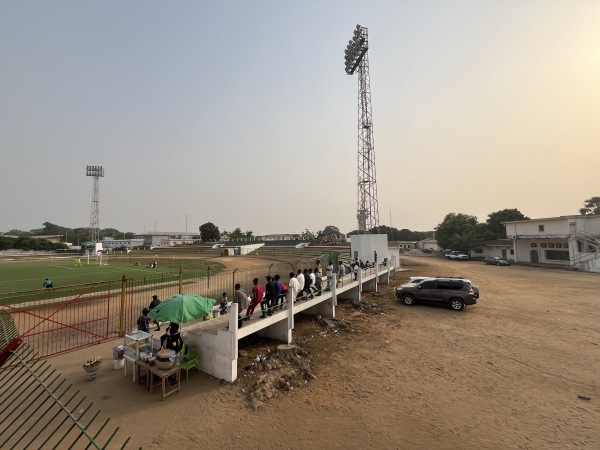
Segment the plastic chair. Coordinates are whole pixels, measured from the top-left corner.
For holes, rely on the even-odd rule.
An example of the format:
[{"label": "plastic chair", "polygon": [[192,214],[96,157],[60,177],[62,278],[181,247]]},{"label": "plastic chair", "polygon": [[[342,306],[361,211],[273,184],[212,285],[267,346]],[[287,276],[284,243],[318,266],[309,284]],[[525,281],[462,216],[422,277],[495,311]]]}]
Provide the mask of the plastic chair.
[{"label": "plastic chair", "polygon": [[183,356],[180,361],[179,365],[181,369],[186,371],[186,382],[190,381],[189,380],[189,370],[193,368],[197,367],[198,361],[198,350],[194,348],[191,348],[188,354]]}]

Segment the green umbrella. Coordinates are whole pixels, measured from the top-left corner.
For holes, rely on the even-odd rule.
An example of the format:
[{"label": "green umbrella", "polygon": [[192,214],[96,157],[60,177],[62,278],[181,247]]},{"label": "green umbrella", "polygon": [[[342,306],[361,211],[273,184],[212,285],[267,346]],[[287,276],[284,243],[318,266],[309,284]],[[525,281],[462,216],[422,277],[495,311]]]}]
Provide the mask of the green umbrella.
[{"label": "green umbrella", "polygon": [[166,322],[168,321],[180,324],[204,317],[212,308],[216,301],[213,299],[195,295],[187,294],[179,294],[168,298],[150,311],[148,316],[159,322]]}]

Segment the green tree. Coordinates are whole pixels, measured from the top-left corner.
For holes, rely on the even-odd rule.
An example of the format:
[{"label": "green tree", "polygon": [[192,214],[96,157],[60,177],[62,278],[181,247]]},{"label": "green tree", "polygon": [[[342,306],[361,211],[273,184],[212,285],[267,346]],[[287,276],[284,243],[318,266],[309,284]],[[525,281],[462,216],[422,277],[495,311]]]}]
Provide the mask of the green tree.
[{"label": "green tree", "polygon": [[320,234],[325,236],[337,234],[341,234],[341,233],[338,227],[330,225],[327,225]]},{"label": "green tree", "polygon": [[6,235],[19,236],[29,235],[30,233],[28,232],[16,229],[12,229],[5,233]]},{"label": "green tree", "polygon": [[584,207],[579,210],[580,214],[585,215],[600,215],[600,196],[595,196],[585,200]]},{"label": "green tree", "polygon": [[245,235],[241,230],[241,228],[240,227],[236,227],[230,234],[230,239],[235,241],[236,240],[241,240]]},{"label": "green tree", "polygon": [[471,250],[465,247],[473,241],[477,234],[477,217],[460,213],[448,213],[443,220],[435,229],[435,235],[438,245],[442,248],[451,248],[453,245],[463,247],[456,249],[465,252]]},{"label": "green tree", "polygon": [[486,222],[488,229],[491,234],[484,239],[501,239],[506,238],[506,234],[505,227],[502,222],[521,220],[529,220],[529,217],[524,216],[517,208],[505,209],[490,213]]},{"label": "green tree", "polygon": [[212,222],[207,222],[199,227],[199,230],[202,242],[212,242],[219,241],[220,237],[220,233],[218,228]]},{"label": "green tree", "polygon": [[15,238],[11,238],[4,236],[0,236],[0,250],[7,250],[12,249],[16,240]]},{"label": "green tree", "polygon": [[316,240],[317,234],[308,230],[309,229],[305,229],[301,234],[300,232],[300,239],[303,240],[313,241]]}]

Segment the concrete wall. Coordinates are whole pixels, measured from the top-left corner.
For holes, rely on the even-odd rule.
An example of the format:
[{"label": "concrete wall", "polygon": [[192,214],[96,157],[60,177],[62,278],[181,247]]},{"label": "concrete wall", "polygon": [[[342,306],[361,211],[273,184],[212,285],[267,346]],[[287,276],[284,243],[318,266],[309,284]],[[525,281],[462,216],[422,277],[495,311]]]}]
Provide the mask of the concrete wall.
[{"label": "concrete wall", "polygon": [[374,262],[374,253],[376,250],[378,257],[379,264],[385,258],[390,259],[388,244],[388,238],[386,234],[369,234],[367,235],[355,235],[351,236],[351,257],[352,261],[356,257],[366,263],[367,261]]}]

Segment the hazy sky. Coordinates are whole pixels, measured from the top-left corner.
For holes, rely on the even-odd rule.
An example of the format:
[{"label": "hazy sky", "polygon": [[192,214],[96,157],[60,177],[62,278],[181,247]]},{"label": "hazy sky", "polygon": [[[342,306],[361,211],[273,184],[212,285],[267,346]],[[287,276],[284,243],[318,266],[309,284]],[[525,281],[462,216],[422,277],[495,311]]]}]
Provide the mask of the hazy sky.
[{"label": "hazy sky", "polygon": [[230,232],[235,227],[261,234],[316,231],[333,224],[346,233],[356,228],[357,129],[357,78],[344,73],[344,50],[357,22],[369,28],[369,51],[380,224],[415,230],[432,230],[449,211],[470,214],[484,221],[490,212],[513,207],[531,217],[577,214],[585,199],[600,193],[600,0],[416,1],[145,1],[0,1],[0,230],[39,228],[46,221],[70,227],[89,227],[92,179],[85,176],[85,165],[104,165],[106,173],[100,184],[100,226],[135,231],[183,230],[194,231],[207,220]]}]

